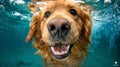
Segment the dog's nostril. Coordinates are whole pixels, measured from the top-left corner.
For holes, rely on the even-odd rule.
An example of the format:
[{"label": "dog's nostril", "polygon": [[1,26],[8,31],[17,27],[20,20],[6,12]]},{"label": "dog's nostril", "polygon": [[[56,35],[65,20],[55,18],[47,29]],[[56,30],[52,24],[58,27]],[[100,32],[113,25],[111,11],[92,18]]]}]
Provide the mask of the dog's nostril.
[{"label": "dog's nostril", "polygon": [[61,30],[69,30],[70,29],[70,25],[66,24],[64,24],[61,26]]},{"label": "dog's nostril", "polygon": [[50,25],[49,30],[50,31],[52,31],[56,29],[55,25]]}]

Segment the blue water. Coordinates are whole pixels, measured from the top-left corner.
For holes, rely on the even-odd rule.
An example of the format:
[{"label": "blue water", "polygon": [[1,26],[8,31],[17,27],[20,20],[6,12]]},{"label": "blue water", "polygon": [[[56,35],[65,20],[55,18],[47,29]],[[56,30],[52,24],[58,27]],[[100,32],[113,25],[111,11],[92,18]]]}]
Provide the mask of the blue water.
[{"label": "blue water", "polygon": [[[35,55],[36,49],[32,47],[31,41],[30,43],[25,43],[25,38],[27,34],[29,27],[30,20],[32,16],[32,15],[28,9],[27,6],[28,2],[30,2],[30,0],[0,0],[0,67],[43,67],[42,61],[40,56],[39,55]],[[82,67],[120,67],[120,0],[112,0],[112,3],[105,6],[103,3],[103,0],[85,0],[86,3],[91,5],[93,7],[94,11],[95,12],[91,15],[92,17],[92,21],[93,25],[92,32],[92,37],[91,35],[92,42],[89,46],[89,51],[88,55],[82,64]],[[115,66],[116,65],[118,66]]]}]

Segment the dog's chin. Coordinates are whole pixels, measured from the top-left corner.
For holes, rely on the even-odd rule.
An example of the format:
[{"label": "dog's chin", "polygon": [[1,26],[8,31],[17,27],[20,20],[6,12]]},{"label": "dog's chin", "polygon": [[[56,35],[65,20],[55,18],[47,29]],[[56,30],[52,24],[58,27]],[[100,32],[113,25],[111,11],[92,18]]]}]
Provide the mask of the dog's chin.
[{"label": "dog's chin", "polygon": [[64,59],[68,57],[70,53],[72,46],[73,45],[61,44],[55,44],[55,45],[50,47],[52,55],[55,59]]}]

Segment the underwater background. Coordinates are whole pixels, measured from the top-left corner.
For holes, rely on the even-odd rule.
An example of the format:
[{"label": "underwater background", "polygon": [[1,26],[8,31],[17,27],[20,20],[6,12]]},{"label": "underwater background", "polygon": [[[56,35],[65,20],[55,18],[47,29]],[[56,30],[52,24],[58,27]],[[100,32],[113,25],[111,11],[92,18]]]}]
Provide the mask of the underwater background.
[{"label": "underwater background", "polygon": [[[31,20],[32,14],[29,10],[27,6],[29,1],[31,0],[0,0],[0,67],[43,67],[42,60],[40,56],[39,55],[35,55],[36,49],[32,47],[32,42],[28,43],[25,42],[25,39],[28,32],[30,20]],[[104,5],[104,0],[83,0],[86,4],[90,4],[93,7],[94,11],[91,16],[92,16],[92,21],[93,25],[92,30],[92,34],[91,36],[92,42],[89,46],[89,51],[88,55],[82,64],[82,67],[120,67],[120,0],[112,0],[112,3],[107,3],[109,4]]]}]

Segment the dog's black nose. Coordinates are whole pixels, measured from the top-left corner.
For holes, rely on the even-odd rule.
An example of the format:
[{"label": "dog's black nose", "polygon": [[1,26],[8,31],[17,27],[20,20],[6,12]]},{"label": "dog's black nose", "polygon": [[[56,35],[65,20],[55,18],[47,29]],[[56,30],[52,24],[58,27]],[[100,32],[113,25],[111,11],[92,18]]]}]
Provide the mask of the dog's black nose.
[{"label": "dog's black nose", "polygon": [[71,26],[68,20],[67,20],[63,18],[56,18],[58,19],[53,19],[49,21],[51,22],[48,22],[47,26],[48,30],[51,35],[60,37],[63,36],[67,35],[67,34],[70,30]]}]

